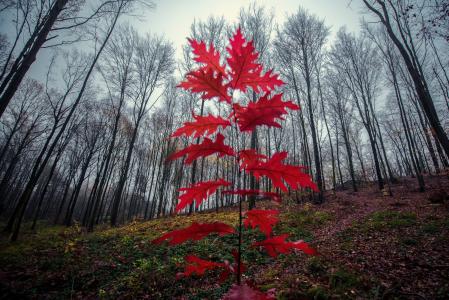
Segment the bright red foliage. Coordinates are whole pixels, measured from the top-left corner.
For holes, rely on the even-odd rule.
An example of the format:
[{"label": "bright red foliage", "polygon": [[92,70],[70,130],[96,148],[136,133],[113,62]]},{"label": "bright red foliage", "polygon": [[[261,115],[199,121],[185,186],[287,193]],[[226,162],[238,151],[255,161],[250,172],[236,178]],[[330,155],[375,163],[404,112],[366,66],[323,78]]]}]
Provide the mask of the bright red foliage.
[{"label": "bright red foliage", "polygon": [[249,166],[259,163],[262,160],[267,158],[264,154],[260,154],[254,149],[246,149],[238,152],[238,157],[241,169],[245,169]]},{"label": "bright red foliage", "polygon": [[293,249],[297,249],[302,251],[306,254],[313,255],[317,254],[316,250],[312,248],[306,243],[301,240],[294,242],[287,242],[285,238],[288,238],[288,234],[283,234],[281,235],[272,237],[262,241],[253,244],[254,247],[260,246],[264,247],[268,254],[273,257],[277,257],[279,253],[280,254],[285,254],[289,252]]},{"label": "bright red foliage", "polygon": [[256,102],[250,102],[247,107],[240,106],[239,104],[234,104],[234,110],[232,115],[236,120],[241,131],[253,131],[258,126],[263,125],[281,128],[281,125],[275,120],[277,119],[284,120],[283,115],[288,113],[286,108],[293,110],[298,110],[299,106],[290,101],[282,101],[282,94],[276,94],[270,100],[267,93]]},{"label": "bright red foliage", "polygon": [[222,263],[218,263],[210,261],[204,260],[194,255],[189,255],[185,257],[185,261],[188,263],[185,267],[185,271],[177,274],[177,278],[183,277],[187,277],[193,275],[193,274],[202,275],[208,270],[212,270],[218,268],[224,268],[226,264]]},{"label": "bright red foliage", "polygon": [[317,186],[312,181],[309,175],[302,172],[300,167],[283,164],[283,160],[287,158],[287,152],[279,152],[274,154],[271,158],[265,161],[260,161],[246,167],[247,173],[252,172],[256,179],[258,179],[262,176],[266,176],[271,179],[274,187],[277,187],[286,192],[288,191],[284,181],[289,184],[292,189],[297,189],[300,187],[308,187],[314,190],[317,190]]},{"label": "bright red foliage", "polygon": [[203,136],[208,136],[216,132],[220,126],[224,129],[232,124],[227,120],[219,116],[209,115],[205,116],[201,116],[193,114],[194,122],[185,122],[183,126],[177,129],[170,137],[178,137],[183,135],[188,136],[192,136],[196,138]]},{"label": "bright red foliage", "polygon": [[262,66],[256,62],[259,56],[255,49],[252,41],[247,42],[244,38],[239,28],[232,38],[230,40],[230,45],[227,49],[229,54],[227,61],[230,68],[231,80],[229,86],[236,90],[240,90],[245,92],[249,86],[255,91],[261,90],[263,92],[267,92],[274,89],[277,86],[285,84],[279,79],[277,74],[272,74],[272,70],[262,75]]},{"label": "bright red foliage", "polygon": [[226,224],[220,222],[208,223],[199,223],[193,222],[189,227],[182,229],[171,231],[152,241],[155,244],[159,244],[167,240],[170,245],[177,245],[182,243],[188,240],[199,240],[203,238],[212,233],[216,233],[221,236],[234,233],[235,232],[234,228]]},{"label": "bright red foliage", "polygon": [[206,199],[210,195],[214,193],[219,187],[224,186],[228,186],[232,184],[224,179],[220,179],[215,181],[211,181],[199,182],[187,188],[181,188],[180,191],[184,192],[179,198],[179,202],[175,209],[176,213],[181,210],[195,201],[196,203],[196,207],[198,208],[202,201]]},{"label": "bright red foliage", "polygon": [[[257,62],[259,55],[255,50],[253,41],[245,40],[239,28],[231,39],[227,49],[228,57],[224,60],[211,43],[208,48],[205,42],[188,39],[193,51],[195,61],[200,64],[200,67],[187,73],[184,81],[177,86],[193,93],[200,93],[203,100],[217,99],[227,105],[232,112],[227,119],[215,115],[199,116],[193,114],[194,121],[185,123],[173,133],[171,137],[183,136],[197,138],[204,137],[201,143],[189,146],[171,155],[166,159],[171,160],[186,156],[184,164],[190,164],[198,158],[216,154],[220,157],[227,155],[236,157],[241,170],[253,175],[258,181],[262,175],[268,177],[276,188],[287,191],[287,185],[294,189],[301,187],[317,188],[308,175],[302,172],[302,168],[282,163],[287,157],[287,152],[274,153],[271,157],[259,153],[254,149],[245,149],[237,152],[229,146],[224,144],[224,136],[218,132],[214,141],[207,136],[217,133],[220,126],[224,129],[233,125],[241,133],[251,132],[258,126],[281,127],[280,121],[284,119],[287,109],[298,110],[299,106],[290,101],[282,101],[282,93],[272,95],[273,91],[285,83],[271,70],[263,73],[263,66]],[[272,237],[273,226],[278,222],[279,210],[260,210],[252,209],[245,213],[244,227],[258,228],[267,238],[262,241],[254,243],[254,247],[264,247],[270,256],[276,257],[279,253],[288,253],[296,249],[311,255],[316,254],[316,250],[303,241],[289,242],[286,234]],[[239,231],[239,251],[233,251],[234,261],[215,262],[202,259],[194,255],[190,255],[185,258],[187,263],[184,272],[178,273],[177,277],[196,275],[203,275],[207,271],[219,268],[223,270],[220,276],[220,282],[228,278],[230,274],[236,274],[239,282],[245,268],[241,258],[241,240],[242,232]],[[195,223],[186,228],[168,232],[152,242],[158,244],[168,240],[170,245],[176,245],[189,240],[199,240],[213,233],[221,236],[235,233],[234,228],[224,223],[216,222],[203,224]],[[199,182],[180,189],[179,201],[175,209],[176,213],[195,202],[197,207],[220,187],[232,185],[223,179]],[[267,295],[245,284],[233,286],[223,299],[275,299],[274,295]],[[243,196],[254,195],[268,197],[277,202],[281,201],[280,195],[274,192],[267,192],[251,189],[224,190],[221,194],[233,194]],[[236,90],[246,92],[249,88],[257,94],[264,93],[256,102],[251,102],[245,107],[233,101],[232,96]],[[240,222],[243,217],[240,212]]]},{"label": "bright red foliage", "polygon": [[208,138],[204,138],[203,143],[191,145],[169,156],[166,160],[173,160],[181,157],[187,155],[185,162],[187,165],[192,163],[196,159],[200,157],[206,157],[213,154],[217,153],[221,157],[225,155],[234,156],[234,150],[230,146],[223,144],[224,138],[223,134],[217,133],[215,142]]},{"label": "bright red foliage", "polygon": [[186,76],[186,80],[180,83],[178,86],[186,90],[189,90],[194,93],[202,93],[204,94],[200,97],[205,100],[211,99],[217,97],[219,101],[223,101],[231,104],[231,99],[227,91],[227,86],[223,84],[223,79],[224,75],[221,73],[216,74],[213,69],[209,68],[202,68],[195,71],[189,72]]},{"label": "bright red foliage", "polygon": [[267,252],[270,256],[275,257],[280,253],[284,254],[289,252],[291,250],[291,246],[290,243],[285,241],[288,236],[288,234],[284,234],[270,238],[267,238],[267,239],[253,244],[254,247],[260,246],[264,247]]},{"label": "bright red foliage", "polygon": [[291,242],[291,246],[292,248],[300,250],[306,254],[311,255],[316,255],[319,253],[307,243],[301,240],[298,241],[294,242]]},{"label": "bright red foliage", "polygon": [[220,53],[214,49],[213,43],[209,45],[209,49],[206,48],[206,45],[204,41],[199,42],[193,39],[188,39],[189,42],[193,50],[193,54],[195,54],[194,61],[205,64],[207,68],[209,68],[218,73],[225,74],[225,68],[220,63]]},{"label": "bright red foliage", "polygon": [[261,210],[253,209],[246,212],[246,218],[244,222],[245,227],[250,227],[254,228],[259,227],[259,230],[264,233],[267,237],[271,235],[272,231],[272,227],[279,221],[278,217],[279,211],[277,210]]}]

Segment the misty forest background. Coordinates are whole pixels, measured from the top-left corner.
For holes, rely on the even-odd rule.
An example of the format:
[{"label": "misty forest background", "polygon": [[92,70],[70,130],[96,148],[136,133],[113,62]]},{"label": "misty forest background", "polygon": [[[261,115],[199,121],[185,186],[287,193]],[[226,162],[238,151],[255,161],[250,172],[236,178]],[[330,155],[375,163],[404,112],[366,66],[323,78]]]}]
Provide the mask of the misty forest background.
[{"label": "misty forest background", "polygon": [[[207,157],[187,166],[181,160],[166,162],[167,156],[188,144],[186,138],[167,138],[194,114],[201,115],[209,113],[226,117],[231,113],[213,101],[203,102],[198,94],[186,92],[176,87],[183,75],[195,66],[187,41],[177,57],[173,44],[158,32],[139,33],[130,21],[157,12],[157,4],[147,0],[55,1],[1,0],[0,5],[2,28],[0,35],[0,214],[4,232],[15,241],[24,225],[36,230],[43,223],[71,225],[76,223],[92,232],[98,224],[120,225],[138,219],[147,220],[171,214],[176,206],[180,188],[194,182],[217,178],[236,182],[238,170],[229,158]],[[353,5],[360,11],[361,29],[357,34],[342,28],[330,28],[323,17],[301,7],[287,14],[281,22],[275,23],[272,10],[255,3],[242,8],[235,23],[230,23],[220,15],[194,20],[188,37],[214,44],[221,54],[226,53],[225,45],[234,30],[239,26],[247,38],[253,40],[264,66],[279,72],[286,85],[280,91],[303,109],[289,113],[281,128],[261,128],[237,147],[235,137],[226,142],[235,148],[255,148],[265,155],[284,150],[289,152],[289,163],[305,166],[322,192],[292,192],[291,197],[297,201],[327,202],[323,191],[350,189],[355,192],[362,186],[373,182],[385,196],[393,193],[391,186],[401,177],[412,177],[416,191],[426,190],[426,174],[447,173],[449,148],[447,137],[449,129],[449,2],[445,0],[392,0],[380,1],[363,0],[331,5]],[[214,210],[237,203],[236,196],[216,193],[199,207],[199,211]],[[272,190],[268,179],[258,182],[246,175],[241,177],[241,187]],[[41,77],[33,78],[28,71],[40,59],[48,59]],[[251,91],[238,94],[239,102],[253,101],[257,95]]]}]

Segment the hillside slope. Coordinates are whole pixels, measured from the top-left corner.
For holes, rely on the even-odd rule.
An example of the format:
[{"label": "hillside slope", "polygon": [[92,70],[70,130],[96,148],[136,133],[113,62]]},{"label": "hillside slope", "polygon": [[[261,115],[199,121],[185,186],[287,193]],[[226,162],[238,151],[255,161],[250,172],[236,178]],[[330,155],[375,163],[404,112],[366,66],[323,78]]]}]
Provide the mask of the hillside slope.
[{"label": "hillside slope", "polygon": [[[439,203],[431,203],[428,198],[435,198],[436,192],[449,191],[448,177],[427,178],[429,189],[425,194],[413,190],[414,184],[410,179],[402,179],[400,183],[392,187],[393,197],[384,196],[372,187],[367,187],[356,193],[345,191],[327,194],[327,202],[319,207],[307,203],[297,204],[286,198],[282,208],[281,221],[275,231],[290,233],[291,239],[303,239],[312,243],[321,254],[316,257],[308,257],[301,253],[281,256],[276,260],[248,246],[260,233],[248,230],[244,232],[246,251],[243,256],[248,266],[245,278],[264,291],[274,288],[279,299],[445,299],[449,298],[449,206],[446,199]],[[10,244],[3,237],[0,244],[0,294],[2,299],[36,298],[43,299],[132,299],[218,299],[230,288],[231,280],[217,285],[218,272],[211,272],[200,278],[175,279],[176,273],[182,270],[183,257],[190,253],[213,260],[231,259],[230,252],[236,245],[236,238],[232,236],[221,237],[213,236],[196,243],[189,242],[175,247],[152,245],[150,241],[169,230],[185,226],[194,221],[202,222],[218,220],[230,224],[236,224],[238,216],[234,208],[217,213],[199,213],[192,216],[179,216],[144,222],[135,222],[116,229],[104,228],[88,235],[76,226],[70,228],[42,226],[38,233],[26,232],[18,243]],[[260,202],[257,207],[271,207],[272,203]]]}]

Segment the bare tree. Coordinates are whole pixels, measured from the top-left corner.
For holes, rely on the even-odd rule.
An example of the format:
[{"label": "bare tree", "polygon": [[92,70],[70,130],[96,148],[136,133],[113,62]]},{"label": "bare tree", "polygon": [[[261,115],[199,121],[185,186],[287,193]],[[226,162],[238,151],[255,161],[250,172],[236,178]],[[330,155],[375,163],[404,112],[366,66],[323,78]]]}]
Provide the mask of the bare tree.
[{"label": "bare tree", "polygon": [[413,81],[418,98],[428,119],[433,131],[438,139],[447,156],[449,156],[449,139],[441,124],[429,87],[416,46],[415,39],[411,31],[411,27],[405,12],[408,7],[415,1],[411,0],[404,1],[394,0],[371,0],[363,0],[364,3],[368,10],[374,14],[385,27],[390,38],[398,50],[402,58]]},{"label": "bare tree", "polygon": [[111,225],[116,227],[118,211],[129,169],[132,155],[138,134],[139,127],[143,119],[154,104],[158,97],[150,104],[154,92],[171,75],[174,68],[174,60],[173,62],[174,50],[170,43],[166,42],[163,38],[148,35],[138,40],[136,51],[133,63],[136,75],[131,97],[132,101],[132,110],[133,126],[125,161],[120,176],[111,211]]},{"label": "bare tree", "polygon": [[322,58],[323,49],[329,34],[329,29],[325,26],[324,22],[300,7],[296,14],[292,15],[287,19],[282,32],[284,44],[291,52],[291,60],[298,69],[298,74],[305,83],[305,95],[307,98],[307,108],[312,141],[315,169],[315,176],[319,191],[317,201],[320,203],[324,201],[323,194],[323,183],[322,170],[320,162],[319,143],[317,133],[317,122],[314,108],[318,102],[312,98],[318,98],[314,92],[317,88],[316,77],[317,66]]}]

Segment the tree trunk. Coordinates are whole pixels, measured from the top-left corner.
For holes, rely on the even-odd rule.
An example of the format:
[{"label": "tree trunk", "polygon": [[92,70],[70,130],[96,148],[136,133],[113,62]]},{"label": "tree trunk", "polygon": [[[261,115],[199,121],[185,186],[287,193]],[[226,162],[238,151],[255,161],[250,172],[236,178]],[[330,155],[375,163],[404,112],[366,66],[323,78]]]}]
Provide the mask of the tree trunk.
[{"label": "tree trunk", "polygon": [[36,59],[37,54],[40,49],[46,41],[49,33],[51,29],[56,21],[59,14],[64,8],[68,1],[69,0],[56,0],[48,14],[48,16],[45,21],[41,29],[37,34],[36,38],[31,47],[24,57],[20,65],[9,80],[4,80],[7,85],[3,90],[2,86],[0,101],[0,117],[1,117],[10,101],[14,95],[18,88],[25,75],[29,69]]}]

